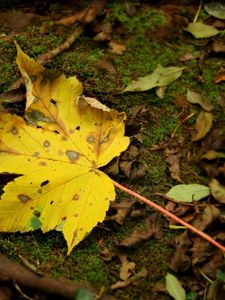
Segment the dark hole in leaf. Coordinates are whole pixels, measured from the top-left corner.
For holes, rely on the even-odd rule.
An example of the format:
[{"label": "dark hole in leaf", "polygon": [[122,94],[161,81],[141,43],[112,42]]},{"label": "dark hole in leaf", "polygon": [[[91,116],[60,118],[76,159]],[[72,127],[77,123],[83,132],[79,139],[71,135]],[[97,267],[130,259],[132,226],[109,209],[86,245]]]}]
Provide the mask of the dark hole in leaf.
[{"label": "dark hole in leaf", "polygon": [[40,185],[42,187],[48,184],[49,182],[49,180],[47,180],[43,181]]},{"label": "dark hole in leaf", "polygon": [[57,103],[55,100],[51,99],[50,101],[55,107]]},{"label": "dark hole in leaf", "polygon": [[59,134],[59,131],[55,130],[54,133]]},{"label": "dark hole in leaf", "polygon": [[53,199],[50,203],[51,206],[54,202]]},{"label": "dark hole in leaf", "polygon": [[79,130],[80,130],[80,126],[78,126],[74,129]]}]

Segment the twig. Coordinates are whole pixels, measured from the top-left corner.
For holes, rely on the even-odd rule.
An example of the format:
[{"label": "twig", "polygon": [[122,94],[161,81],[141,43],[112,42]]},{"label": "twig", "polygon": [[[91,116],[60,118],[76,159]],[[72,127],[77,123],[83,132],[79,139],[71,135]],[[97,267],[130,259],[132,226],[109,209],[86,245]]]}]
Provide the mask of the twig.
[{"label": "twig", "polygon": [[196,23],[202,7],[202,0],[201,0],[197,11],[195,16],[193,20],[193,23]]},{"label": "twig", "polygon": [[50,61],[57,56],[57,55],[70,48],[75,41],[83,32],[83,28],[80,26],[78,26],[73,32],[65,41],[65,42],[54,49],[53,49],[48,52],[41,55],[37,58],[37,62],[41,64],[44,64]]},{"label": "twig", "polygon": [[[64,51],[69,49],[78,37],[83,33],[85,25],[89,24],[89,23],[93,22],[97,15],[102,11],[106,4],[106,0],[94,0],[86,10],[80,21],[80,25],[74,30],[70,36],[69,35],[65,41],[65,42],[57,47],[41,55],[37,58],[37,62],[44,65],[45,64],[60,54]],[[16,81],[13,85],[11,89],[15,89],[19,88],[22,85],[23,81],[21,77],[20,79]]]},{"label": "twig", "polygon": [[[56,299],[61,298],[74,300],[74,295],[77,289],[84,287],[78,284],[77,284],[70,280],[63,278],[55,279],[44,273],[42,277],[38,275],[17,263],[11,262],[7,257],[0,253],[0,281],[10,281],[14,282],[19,286],[31,288],[35,290],[43,292],[49,295],[53,295]],[[103,295],[98,300],[115,300],[117,299],[111,296]],[[91,292],[97,294],[94,289],[88,288]]]},{"label": "twig", "polygon": [[200,236],[204,239],[218,248],[222,251],[225,252],[225,247],[223,246],[208,235],[205,233],[199,230],[183,220],[173,214],[162,207],[158,205],[150,200],[127,188],[115,181],[111,179],[114,185],[118,188],[129,194],[134,197],[144,202],[148,205],[159,211],[163,214],[170,218],[178,223],[179,223],[186,227],[193,232]]},{"label": "twig", "polygon": [[15,288],[24,299],[29,300],[33,300],[35,299],[28,296],[25,294],[24,293],[16,282],[14,282],[14,286]]},{"label": "twig", "polygon": [[181,121],[175,128],[172,134],[171,133],[170,141],[173,139],[176,132],[180,126],[195,115],[195,112],[194,112],[190,114]]}]

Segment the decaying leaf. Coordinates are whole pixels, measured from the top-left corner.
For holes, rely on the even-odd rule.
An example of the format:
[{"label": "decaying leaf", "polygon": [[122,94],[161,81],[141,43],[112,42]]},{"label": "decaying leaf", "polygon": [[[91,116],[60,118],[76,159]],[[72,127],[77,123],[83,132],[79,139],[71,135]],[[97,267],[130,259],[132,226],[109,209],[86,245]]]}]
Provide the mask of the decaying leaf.
[{"label": "decaying leaf", "polygon": [[206,4],[205,3],[204,8],[208,14],[215,17],[216,18],[221,19],[225,19],[225,5],[219,2],[210,2]]},{"label": "decaying leaf", "polygon": [[225,153],[221,152],[213,151],[215,150],[211,150],[207,152],[201,157],[202,159],[213,160],[217,158],[225,158]]},{"label": "decaying leaf", "polygon": [[144,267],[143,267],[140,272],[139,272],[128,279],[129,280],[123,281],[119,281],[112,285],[111,288],[113,290],[126,287],[133,283],[134,282],[141,278],[145,278],[147,276],[148,272]]},{"label": "decaying leaf", "polygon": [[114,221],[121,225],[123,225],[126,218],[128,216],[132,209],[132,206],[136,203],[133,201],[124,200],[119,203],[117,203],[114,205],[109,206],[117,210],[116,214],[115,214],[111,216],[107,216],[107,221]]},{"label": "decaying leaf", "polygon": [[213,180],[212,178],[209,184],[210,190],[214,198],[220,203],[225,203],[225,186],[220,184],[220,183],[217,179],[213,178]]},{"label": "decaying leaf", "polygon": [[188,101],[189,102],[193,104],[199,104],[204,110],[209,112],[210,111],[213,109],[212,105],[208,103],[203,100],[201,95],[199,93],[192,91],[188,89],[187,92],[186,97]]},{"label": "decaying leaf", "polygon": [[128,261],[127,256],[128,255],[124,253],[120,253],[119,256],[119,258],[122,264],[120,270],[120,276],[119,274],[120,279],[125,281],[129,279],[129,278],[132,274],[135,268],[136,264],[133,262]]},{"label": "decaying leaf", "polygon": [[192,267],[199,263],[205,262],[207,258],[211,255],[212,245],[205,240],[199,237],[194,237],[193,239],[192,237],[193,245],[191,249],[191,255]]},{"label": "decaying leaf", "polygon": [[[68,245],[68,254],[91,230],[98,222],[103,220],[110,201],[115,198],[115,191],[110,178],[98,169],[106,164],[126,149],[130,140],[124,136],[124,124],[125,114],[113,110],[107,111],[90,106],[84,98],[77,98],[82,93],[82,87],[78,80],[74,77],[66,79],[64,75],[54,78],[48,77],[48,73],[43,71],[43,67],[32,61],[17,46],[19,66],[34,88],[29,92],[35,100],[33,104],[29,102],[29,112],[38,114],[37,123],[38,127],[27,123],[23,118],[5,113],[0,114],[0,141],[0,154],[1,158],[0,171],[21,175],[5,186],[3,195],[0,202],[0,231],[13,232],[17,231],[24,232],[40,228],[44,232],[55,229],[59,224]],[[30,74],[35,74],[32,83]]]},{"label": "decaying leaf", "polygon": [[216,220],[219,218],[220,214],[220,210],[216,207],[212,205],[207,205],[204,210],[202,214],[198,215],[197,216],[192,223],[193,226],[202,231],[204,230],[211,224]]},{"label": "decaying leaf", "polygon": [[194,23],[189,23],[188,25],[184,30],[190,33],[196,38],[208,38],[216,35],[220,33],[220,31],[215,28],[215,27],[201,23],[202,22],[198,22]]},{"label": "decaying leaf", "polygon": [[110,51],[113,53],[120,55],[122,55],[124,51],[125,53],[126,49],[126,46],[123,44],[119,42],[112,40],[108,43],[109,48],[110,46]]},{"label": "decaying leaf", "polygon": [[147,218],[146,219],[145,226],[145,230],[137,230],[135,229],[132,234],[128,237],[127,237],[119,243],[119,246],[131,248],[136,247],[153,236],[157,239],[160,239],[162,236],[162,224],[161,215],[160,217],[158,213],[154,213],[156,214],[153,214]]},{"label": "decaying leaf", "polygon": [[179,149],[172,149],[166,148],[165,151],[166,158],[166,162],[169,164],[169,168],[171,176],[171,177],[179,182],[183,182],[182,181],[180,177],[180,159],[183,155],[183,151],[179,151]]},{"label": "decaying leaf", "polygon": [[178,279],[173,275],[169,273],[167,273],[166,276],[166,286],[167,290],[171,297],[172,297],[176,300],[185,300],[186,298],[186,294],[184,289]]},{"label": "decaying leaf", "polygon": [[184,62],[195,59],[200,57],[201,53],[200,51],[194,51],[196,52],[188,53],[187,53],[178,58],[179,61]]},{"label": "decaying leaf", "polygon": [[206,186],[198,184],[180,184],[171,188],[166,194],[169,197],[179,202],[189,202],[198,201],[208,196],[209,194],[209,188]]},{"label": "decaying leaf", "polygon": [[160,87],[169,85],[169,84],[177,79],[181,76],[182,72],[185,68],[183,67],[162,67],[160,64],[151,74],[143,77],[140,77],[136,80],[135,80],[122,91],[125,92],[129,92],[144,91],[149,90],[155,87]]},{"label": "decaying leaf", "polygon": [[195,128],[197,132],[196,133],[192,138],[193,141],[198,141],[205,137],[207,133],[211,130],[213,122],[213,117],[212,113],[207,112],[203,111],[201,111],[198,116],[196,121]]}]

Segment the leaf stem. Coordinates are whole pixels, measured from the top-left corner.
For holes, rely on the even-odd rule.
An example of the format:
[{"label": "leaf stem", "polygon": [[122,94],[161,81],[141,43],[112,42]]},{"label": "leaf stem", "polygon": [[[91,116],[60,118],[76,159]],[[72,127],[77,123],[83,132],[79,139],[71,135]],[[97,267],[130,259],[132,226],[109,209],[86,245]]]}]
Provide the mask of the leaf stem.
[{"label": "leaf stem", "polygon": [[120,189],[134,197],[144,202],[151,207],[159,211],[163,214],[180,224],[181,224],[193,232],[200,236],[204,239],[218,248],[225,253],[225,247],[223,246],[208,235],[205,233],[199,230],[183,220],[178,217],[152,201],[127,188],[115,181],[111,179],[115,187],[119,188]]}]

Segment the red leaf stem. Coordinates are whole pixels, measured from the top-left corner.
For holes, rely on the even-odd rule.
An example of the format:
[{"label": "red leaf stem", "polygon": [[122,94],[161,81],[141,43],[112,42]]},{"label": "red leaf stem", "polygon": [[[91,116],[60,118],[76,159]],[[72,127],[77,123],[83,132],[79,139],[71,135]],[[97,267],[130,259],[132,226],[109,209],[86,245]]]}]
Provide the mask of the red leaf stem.
[{"label": "red leaf stem", "polygon": [[113,184],[118,188],[129,194],[134,197],[144,202],[151,207],[152,207],[160,212],[178,223],[179,223],[191,230],[193,232],[200,236],[204,239],[218,248],[222,251],[225,252],[225,247],[223,246],[208,235],[205,233],[199,230],[183,220],[173,214],[162,207],[158,205],[150,200],[127,188],[117,182],[113,180],[112,179]]}]

